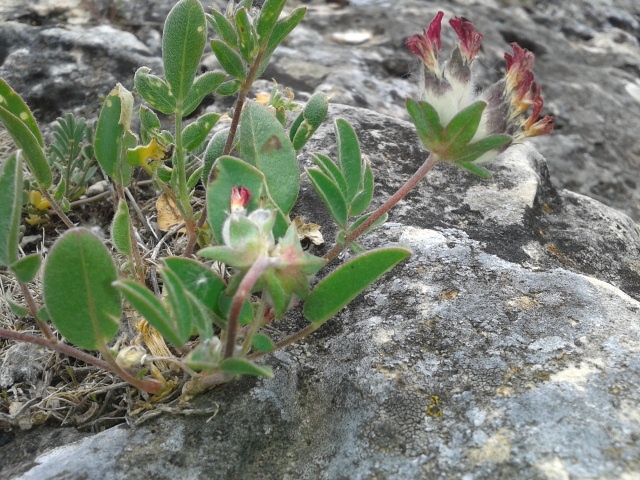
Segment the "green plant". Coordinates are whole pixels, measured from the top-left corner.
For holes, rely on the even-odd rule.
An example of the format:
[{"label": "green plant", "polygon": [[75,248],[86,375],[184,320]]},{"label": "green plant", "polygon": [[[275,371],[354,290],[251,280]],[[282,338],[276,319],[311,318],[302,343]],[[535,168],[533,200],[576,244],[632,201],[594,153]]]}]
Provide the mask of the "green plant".
[{"label": "green plant", "polygon": [[[155,363],[171,362],[190,376],[181,388],[184,399],[241,374],[271,377],[271,369],[254,361],[313,332],[381,276],[411,254],[401,245],[366,251],[357,238],[384,223],[388,211],[440,161],[450,161],[481,177],[489,173],[477,164],[507,147],[516,137],[550,132],[550,118],[535,122],[543,103],[530,71],[534,56],[514,45],[514,57],[507,56],[508,77],[479,99],[474,98],[470,67],[482,38],[468,21],[456,18],[451,22],[462,40],[443,70],[438,63],[441,12],[423,34],[409,39],[408,46],[423,59],[425,80],[424,101],[407,100],[407,108],[430,155],[406,185],[374,212],[367,212],[375,191],[372,167],[363,160],[355,131],[344,119],[336,119],[337,161],[317,152],[311,156],[315,165],[304,172],[339,227],[335,245],[322,259],[302,250],[296,224],[289,217],[298,195],[301,181],[297,155],[324,120],[328,110],[327,99],[321,92],[312,96],[287,129],[287,112],[296,109],[291,93],[284,94],[274,86],[267,106],[247,99],[252,83],[261,75],[275,49],[305,16],[301,7],[282,17],[285,0],[267,0],[259,11],[251,8],[251,1],[206,15],[198,0],[179,0],[166,19],[163,41],[164,80],[142,66],[133,80],[138,94],[152,107],[139,106],[140,135],[131,131],[135,97],[119,83],[107,96],[99,116],[92,145],[95,157],[114,185],[117,207],[111,227],[112,252],[88,230],[72,226],[56,240],[42,268],[43,304],[36,303],[27,286],[39,273],[42,258],[37,254],[20,257],[18,243],[22,203],[23,161],[46,202],[64,216],[55,199],[75,197],[71,185],[80,186],[91,170],[82,161],[79,147],[85,124],[68,116],[60,121],[50,155],[68,164],[56,188],[39,128],[26,104],[6,83],[0,80],[0,118],[20,149],[0,166],[0,204],[9,206],[0,212],[0,264],[16,277],[27,305],[13,305],[15,313],[33,315],[45,337],[0,328],[0,336],[46,346],[113,372],[141,390],[163,397],[174,389],[179,380],[166,378]],[[168,256],[157,261],[159,278],[140,252],[131,215],[129,186],[135,167],[147,172],[158,189],[176,205],[188,240],[182,257]],[[220,95],[237,95],[230,126],[207,139],[221,115],[206,113],[185,126],[185,117],[194,113],[205,96],[214,92]],[[122,298],[145,319],[135,328],[152,338],[142,345],[108,347],[118,333],[123,312]],[[263,327],[284,316],[295,302],[305,302],[302,311],[309,325],[275,342]],[[196,74],[207,36],[207,22],[217,36],[210,45],[224,71]],[[312,286],[314,276],[347,247],[356,254]],[[49,320],[69,343],[101,354],[101,360],[59,340],[49,326]],[[174,132],[162,130],[157,111],[174,117]],[[205,208],[194,208],[198,182],[206,186]],[[213,273],[211,260],[232,268],[230,278]],[[78,171],[80,181],[70,181]],[[162,284],[162,293],[151,286]]]}]

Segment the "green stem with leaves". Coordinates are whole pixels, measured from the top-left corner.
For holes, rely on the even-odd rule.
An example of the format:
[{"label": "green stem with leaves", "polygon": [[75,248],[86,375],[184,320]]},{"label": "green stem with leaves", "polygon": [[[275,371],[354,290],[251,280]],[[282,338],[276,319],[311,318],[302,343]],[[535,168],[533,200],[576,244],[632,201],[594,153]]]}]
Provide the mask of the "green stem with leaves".
[{"label": "green stem with leaves", "polygon": [[428,158],[404,185],[382,205],[375,211],[357,228],[353,232],[346,236],[343,243],[336,244],[323,258],[329,262],[336,257],[345,249],[347,245],[355,240],[401,200],[432,170],[439,161],[435,155],[430,154]]}]

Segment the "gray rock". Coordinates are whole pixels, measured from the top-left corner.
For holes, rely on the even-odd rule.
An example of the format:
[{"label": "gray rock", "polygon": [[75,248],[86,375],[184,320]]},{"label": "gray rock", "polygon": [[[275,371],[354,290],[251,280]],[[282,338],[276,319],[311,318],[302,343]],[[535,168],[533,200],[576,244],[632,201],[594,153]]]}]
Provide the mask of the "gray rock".
[{"label": "gray rock", "polygon": [[12,21],[0,23],[0,42],[4,47],[4,55],[0,55],[0,74],[28,103],[38,120],[47,123],[69,111],[91,118],[96,118],[101,104],[100,95],[107,95],[118,81],[130,89],[133,83],[133,75],[139,66],[148,65],[156,71],[162,71],[162,63],[159,57],[153,57],[147,46],[141,42],[132,33],[122,31],[108,25],[104,25],[87,28],[77,27],[35,27]]},{"label": "gray rock", "polygon": [[[640,341],[638,264],[640,230],[628,217],[585,196],[552,188],[544,159],[531,145],[514,146],[488,167],[495,173],[491,181],[477,179],[447,165],[439,165],[422,185],[391,213],[390,222],[364,240],[367,247],[398,242],[413,248],[413,256],[382,279],[306,341],[266,359],[276,372],[273,380],[242,379],[196,398],[183,415],[165,414],[133,428],[118,427],[48,451],[26,464],[6,464],[5,470],[24,479],[196,478],[327,479],[389,478],[394,479],[455,478],[467,479],[634,478],[640,470]],[[409,123],[361,109],[334,106],[330,114],[348,119],[361,134],[362,148],[375,167],[380,202],[425,159]],[[307,210],[308,219],[324,226],[325,238],[331,237],[324,207]],[[324,127],[308,151],[332,144],[330,126]],[[301,319],[291,318],[276,326],[284,331],[301,324]],[[301,203],[319,205],[305,186]],[[1,449],[20,447],[21,438]]]}]

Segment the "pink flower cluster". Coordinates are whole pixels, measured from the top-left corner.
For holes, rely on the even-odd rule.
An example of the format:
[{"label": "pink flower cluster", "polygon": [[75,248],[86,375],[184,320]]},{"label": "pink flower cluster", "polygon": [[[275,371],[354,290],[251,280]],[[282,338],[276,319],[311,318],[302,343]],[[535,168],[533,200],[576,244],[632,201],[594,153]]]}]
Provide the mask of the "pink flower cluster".
[{"label": "pink flower cluster", "polygon": [[505,77],[487,90],[478,94],[473,84],[472,64],[480,49],[483,35],[475,31],[474,25],[464,18],[456,17],[449,22],[459,37],[459,41],[449,60],[442,67],[438,59],[441,48],[441,23],[445,13],[439,12],[422,34],[414,35],[406,40],[407,47],[421,59],[424,67],[424,75],[421,81],[423,92],[423,100],[429,103],[438,112],[443,128],[461,110],[478,100],[484,101],[487,105],[480,125],[474,137],[474,142],[489,135],[506,133],[516,139],[550,133],[553,128],[553,119],[549,116],[539,119],[543,104],[540,87],[535,83],[532,68],[534,60],[533,53],[512,42],[513,55],[506,53],[507,69]]}]

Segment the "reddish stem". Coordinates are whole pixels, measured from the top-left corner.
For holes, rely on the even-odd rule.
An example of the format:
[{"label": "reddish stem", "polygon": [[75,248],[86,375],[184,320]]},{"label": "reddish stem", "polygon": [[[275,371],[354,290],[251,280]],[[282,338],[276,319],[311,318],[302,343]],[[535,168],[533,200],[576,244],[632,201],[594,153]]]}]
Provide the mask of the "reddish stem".
[{"label": "reddish stem", "polygon": [[346,236],[343,243],[336,244],[324,257],[327,262],[331,261],[345,249],[348,244],[356,239],[380,218],[392,208],[410,192],[426,175],[438,162],[437,156],[430,155],[427,159],[405,184],[391,197],[375,211],[369,217],[369,218],[350,234]]}]

